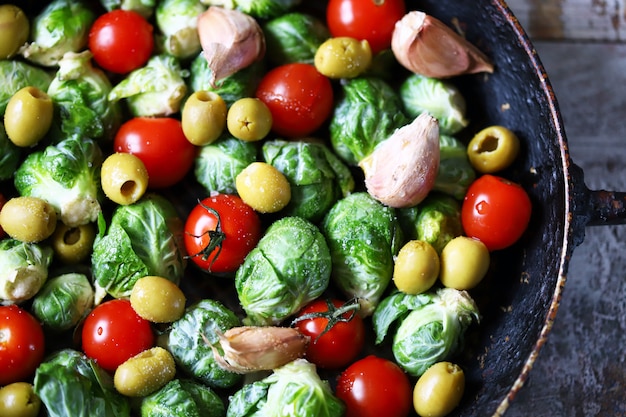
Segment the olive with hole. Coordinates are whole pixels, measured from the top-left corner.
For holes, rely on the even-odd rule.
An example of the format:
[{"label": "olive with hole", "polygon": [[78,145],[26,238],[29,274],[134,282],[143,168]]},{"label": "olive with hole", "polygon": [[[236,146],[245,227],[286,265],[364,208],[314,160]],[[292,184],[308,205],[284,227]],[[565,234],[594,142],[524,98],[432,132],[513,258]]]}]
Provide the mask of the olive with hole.
[{"label": "olive with hole", "polygon": [[22,88],[12,95],[7,104],[5,111],[4,118],[5,130],[8,137],[16,146],[23,147],[29,147],[35,145],[44,137],[51,127],[53,116],[53,102],[49,95],[38,88],[33,86],[28,86]]},{"label": "olive with hole", "polygon": [[41,400],[34,391],[33,387],[30,383],[24,382],[15,382],[0,388],[0,416],[5,417],[34,417],[38,416],[41,406]]},{"label": "olive with hole", "polygon": [[102,188],[106,196],[111,200],[121,205],[129,205],[139,200],[145,193],[147,189],[149,180],[148,172],[144,164],[140,158],[133,154],[120,152],[109,155],[102,164],[101,171],[101,180]]},{"label": "olive with hole", "polygon": [[181,115],[181,122],[184,135],[191,143],[197,146],[207,145],[218,139],[225,129],[227,114],[227,105],[220,95],[214,92],[201,90],[193,93],[185,102]]},{"label": "olive with hole", "polygon": [[518,155],[520,146],[519,139],[514,132],[503,126],[495,125],[483,129],[476,134],[470,141],[467,148],[467,152],[470,163],[479,173],[494,173],[503,170],[511,165]]},{"label": "olive with hole", "polygon": [[138,315],[147,320],[156,323],[169,323],[177,320],[184,314],[186,300],[185,296],[181,289],[173,282],[163,277],[155,276],[146,276],[137,280],[131,291],[130,298],[131,305]]},{"label": "olive with hole", "polygon": [[439,278],[442,284],[449,288],[454,288],[458,290],[468,290],[473,288],[481,282],[488,270],[490,262],[490,254],[486,245],[480,241],[466,236],[459,236],[449,241],[444,247],[440,256],[440,261],[441,265]]},{"label": "olive with hole", "polygon": [[260,140],[267,136],[271,129],[273,120],[271,112],[264,102],[256,98],[247,97],[237,100],[232,104],[227,113],[227,129],[233,136],[241,140],[253,142]]},{"label": "olive with hole", "polygon": [[314,59],[314,64],[318,72],[330,78],[336,79],[343,78],[354,78],[365,72],[370,66],[372,62],[372,52],[369,43],[365,40],[360,40],[350,37],[335,37],[327,40],[318,47]]},{"label": "olive with hole", "polygon": [[59,221],[51,238],[51,243],[56,259],[65,264],[70,265],[77,264],[87,259],[90,255],[92,251],[96,233],[94,224],[90,223],[73,227],[68,226]]},{"label": "olive with hole", "polygon": [[4,205],[0,211],[0,227],[11,237],[20,241],[33,243],[43,241],[52,235],[55,230],[57,223],[57,215],[53,206],[41,198],[26,196],[10,198]]},{"label": "olive with hole", "polygon": [[142,397],[150,394],[158,390],[174,378],[176,372],[176,368],[174,359],[170,352],[161,347],[153,347],[142,352],[130,358],[117,367],[114,374],[114,385],[117,391],[122,394],[131,397]]},{"label": "olive with hole", "polygon": [[418,294],[426,291],[433,286],[437,279],[439,274],[440,266],[439,256],[431,244],[425,241],[417,240],[411,240],[404,245],[397,254],[394,263],[393,280],[398,290],[408,294]]},{"label": "olive with hole", "polygon": [[23,10],[17,6],[12,4],[4,4],[0,6],[0,59],[9,59],[16,55],[21,47],[27,42],[30,29],[29,21]]},{"label": "olive with hole", "polygon": [[415,410],[420,417],[443,417],[451,413],[461,400],[465,389],[465,376],[463,371],[458,365],[445,361],[436,363],[427,369],[423,375],[419,378],[415,385],[413,392],[413,401]]},{"label": "olive with hole", "polygon": [[235,178],[235,184],[237,192],[243,201],[255,210],[261,213],[275,213],[287,206],[291,199],[291,187],[286,177],[276,167],[264,162],[253,162],[241,171]]}]

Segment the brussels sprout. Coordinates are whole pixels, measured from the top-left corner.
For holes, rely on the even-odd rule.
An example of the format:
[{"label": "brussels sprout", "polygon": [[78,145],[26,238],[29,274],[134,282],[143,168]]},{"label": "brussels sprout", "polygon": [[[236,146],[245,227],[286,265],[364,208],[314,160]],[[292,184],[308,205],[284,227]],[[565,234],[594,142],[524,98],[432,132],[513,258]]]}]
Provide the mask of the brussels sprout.
[{"label": "brussels sprout", "polygon": [[227,330],[241,324],[239,318],[230,310],[218,301],[205,299],[189,307],[181,318],[173,323],[166,337],[166,347],[171,353],[182,370],[212,388],[226,388],[231,387],[241,380],[241,375],[229,371],[221,367],[215,359],[212,346],[219,343],[218,333],[223,333]]},{"label": "brussels sprout", "polygon": [[42,322],[44,326],[55,331],[60,331],[67,330],[75,326],[80,320],[86,316],[93,306],[94,298],[94,292],[90,282],[86,275],[79,273],[67,273],[49,279],[33,299],[32,310],[35,316]]},{"label": "brussels sprout", "polygon": [[142,398],[140,407],[141,417],[221,417],[225,416],[226,409],[222,400],[212,389],[207,386],[192,380],[180,379],[174,379],[156,392],[146,397]]},{"label": "brussels sprout", "polygon": [[383,205],[364,192],[356,192],[338,201],[323,218],[321,229],[328,243],[332,257],[332,279],[348,298],[357,298],[361,305],[360,314],[367,316],[371,315],[391,280],[393,273],[394,262],[393,258],[401,248],[403,238],[401,229],[394,209]]},{"label": "brussels sprout", "polygon": [[79,226],[96,220],[101,210],[100,202],[104,199],[100,183],[100,169],[103,158],[102,150],[94,140],[86,138],[71,137],[63,140],[57,144],[48,146],[44,150],[30,153],[15,172],[14,183],[19,195],[37,197],[45,200],[53,206],[62,222],[69,227]]},{"label": "brussels sprout", "polygon": [[31,43],[25,45],[19,52],[30,61],[43,66],[56,66],[66,52],[77,52],[81,50],[87,45],[89,30],[95,19],[95,15],[84,2],[77,0],[54,0],[38,15],[34,18],[31,28]]},{"label": "brussels sprout", "polygon": [[330,37],[330,32],[323,22],[316,17],[308,14],[297,12],[293,12],[278,17],[269,21],[264,25],[263,29],[267,46],[267,55],[269,60],[275,65],[281,65],[296,62],[301,62],[313,64],[315,54],[319,46]]},{"label": "brussels sprout", "polygon": [[180,59],[186,59],[196,55],[200,52],[201,46],[197,28],[198,16],[207,9],[199,0],[163,0],[158,5],[156,11],[156,23],[162,35],[162,44],[163,51]]},{"label": "brussels sprout", "polygon": [[404,105],[405,110],[408,116],[415,117],[424,112],[428,112],[439,121],[439,127],[442,134],[452,135],[458,132],[468,125],[468,121],[465,116],[466,106],[465,99],[458,88],[449,82],[434,78],[427,77],[419,74],[411,74],[401,85],[399,90],[401,99]]},{"label": "brussels sprout", "polygon": [[235,73],[220,80],[215,88],[211,85],[212,73],[207,60],[201,52],[191,63],[190,68],[189,85],[192,91],[212,91],[219,95],[225,102],[229,106],[241,98],[249,97],[253,97],[257,87],[264,73],[264,65],[262,60],[254,63],[247,67],[240,70]]},{"label": "brussels sprout", "polygon": [[156,0],[100,0],[100,2],[105,9],[109,11],[120,9],[125,10],[131,10],[136,12],[140,14],[146,18],[149,18],[152,14],[156,5]]},{"label": "brussels sprout", "polygon": [[302,417],[339,417],[344,415],[345,407],[342,401],[335,397],[328,382],[321,379],[317,373],[315,365],[303,359],[297,359],[287,364],[274,370],[272,374],[261,380],[245,385],[231,397],[227,412],[227,417],[246,417],[272,415],[288,415]]},{"label": "brussels sprout", "polygon": [[397,129],[407,124],[409,120],[404,113],[401,100],[391,86],[381,79],[373,77],[360,77],[349,80],[343,80],[341,84],[341,92],[336,106],[330,120],[330,138],[332,146],[336,153],[349,165],[356,165],[364,158],[369,155],[378,144],[385,140]]},{"label": "brussels sprout", "polygon": [[419,205],[409,208],[404,208],[398,209],[397,214],[406,239],[414,240],[415,239],[425,241],[431,244],[436,251],[440,253],[444,246],[452,239],[462,234],[463,232],[460,213],[461,209],[459,202],[451,196],[435,192],[431,192]]},{"label": "brussels sprout", "polygon": [[0,181],[10,179],[13,175],[20,163],[22,154],[21,148],[14,144],[8,137],[4,128],[4,124],[0,121]]},{"label": "brussels sprout", "polygon": [[54,76],[43,69],[22,61],[14,60],[0,60],[0,114],[4,114],[8,103],[12,96],[18,91],[25,87],[32,86],[46,92]]},{"label": "brussels sprout", "polygon": [[206,189],[209,194],[213,192],[229,194],[236,194],[235,178],[243,169],[256,160],[257,154],[257,146],[252,142],[248,142],[237,139],[229,135],[225,135],[214,142],[201,148],[196,158],[194,171],[196,179]]},{"label": "brussels sprout", "polygon": [[257,18],[266,19],[276,17],[286,13],[301,2],[301,0],[201,0],[205,5],[214,6],[219,6],[231,9],[235,9]]},{"label": "brussels sprout", "polygon": [[466,329],[481,318],[478,309],[468,292],[449,288],[442,288],[433,292],[411,295],[397,291],[382,300],[376,309],[372,318],[377,344],[381,343],[389,331],[392,324],[397,323],[392,345],[392,352],[398,364],[408,373],[413,376],[420,376],[432,365],[445,359],[458,352],[461,347]]},{"label": "brussels sprout", "polygon": [[49,357],[37,368],[34,380],[34,390],[45,406],[47,416],[52,417],[127,417],[131,415],[129,401],[115,390],[112,377],[95,362],[87,357],[81,352],[70,349],[64,349],[54,353]]},{"label": "brussels sprout", "polygon": [[339,158],[322,143],[295,141],[274,140],[265,142],[262,148],[264,160],[275,167],[286,176],[291,186],[291,200],[285,209],[284,213],[305,218],[314,222],[318,221],[339,198],[347,196],[354,188],[355,183],[350,170]]},{"label": "brussels sprout", "polygon": [[134,70],[112,89],[108,96],[109,100],[113,102],[126,99],[130,111],[133,116],[167,116],[179,111],[183,100],[187,92],[187,87],[184,80],[188,75],[188,70],[183,70],[178,59],[170,55],[162,54],[151,57],[144,67]]},{"label": "brussels sprout", "polygon": [[50,247],[34,243],[26,243],[10,238],[0,239],[0,304],[10,304],[19,303],[31,298],[41,289],[48,277],[48,269],[52,260],[53,252]]},{"label": "brussels sprout", "polygon": [[255,248],[250,252],[236,273],[235,284],[240,303],[247,315],[243,323],[254,325],[267,325],[279,323],[302,308],[305,304],[321,295],[328,287],[331,269],[331,259],[329,249],[324,237],[314,224],[302,218],[293,216],[280,218],[270,226]]},{"label": "brussels sprout", "polygon": [[440,135],[440,162],[438,172],[433,189],[450,195],[459,200],[463,199],[470,185],[476,179],[476,173],[469,160],[466,147],[462,142],[452,136],[444,135]]},{"label": "brussels sprout", "polygon": [[70,136],[111,139],[121,123],[121,110],[118,103],[109,101],[107,97],[112,88],[110,81],[103,71],[91,65],[92,52],[87,51],[79,53],[67,53],[59,62],[59,68],[47,91],[55,103],[56,123],[61,124],[57,128],[62,139]]},{"label": "brussels sprout", "polygon": [[95,303],[99,303],[107,293],[116,298],[129,297],[134,284],[138,279],[147,275],[161,276],[177,284],[183,275],[186,263],[182,243],[183,223],[172,204],[162,196],[155,194],[147,194],[137,202],[130,205],[117,206],[107,230],[103,216],[98,220],[99,232],[94,243],[91,261],[95,288]]}]

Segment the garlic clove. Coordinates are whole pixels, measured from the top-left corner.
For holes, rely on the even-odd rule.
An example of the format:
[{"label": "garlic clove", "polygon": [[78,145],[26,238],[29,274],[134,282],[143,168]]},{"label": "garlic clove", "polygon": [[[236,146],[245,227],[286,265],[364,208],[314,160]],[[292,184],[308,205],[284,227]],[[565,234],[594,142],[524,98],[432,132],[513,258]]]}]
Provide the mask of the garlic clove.
[{"label": "garlic clove", "polygon": [[426,113],[422,113],[413,122],[398,129],[389,138],[377,145],[373,152],[358,163],[365,175],[365,184],[369,194],[382,203],[394,208],[409,207],[416,205],[424,199],[433,187],[438,173],[440,159],[439,134],[438,120]]},{"label": "garlic clove", "polygon": [[434,78],[448,78],[454,76],[483,72],[493,73],[494,66],[487,56],[475,46],[439,20],[421,11],[411,11],[396,23],[392,38],[392,50],[399,63],[412,72]]},{"label": "garlic clove", "polygon": [[208,66],[211,70],[211,76],[210,81],[213,86],[220,80],[242,69],[263,58],[266,50],[265,39],[261,28],[255,19],[245,13],[216,6],[211,6],[198,17],[198,33],[204,56],[208,62]]}]

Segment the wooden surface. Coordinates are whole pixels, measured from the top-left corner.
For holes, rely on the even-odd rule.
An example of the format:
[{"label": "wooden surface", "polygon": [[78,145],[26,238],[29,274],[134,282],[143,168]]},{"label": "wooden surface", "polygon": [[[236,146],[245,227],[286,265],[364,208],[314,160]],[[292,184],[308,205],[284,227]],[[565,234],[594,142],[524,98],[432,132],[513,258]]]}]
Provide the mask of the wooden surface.
[{"label": "wooden surface", "polygon": [[[585,241],[574,251],[562,300],[553,329],[535,364],[528,381],[507,412],[506,417],[588,417],[593,416],[626,417],[626,226],[587,227]],[[626,16],[622,1],[576,0],[566,1],[510,0],[509,4],[529,33],[545,67],[559,103],[572,158],[584,171],[587,188],[626,191]]]}]

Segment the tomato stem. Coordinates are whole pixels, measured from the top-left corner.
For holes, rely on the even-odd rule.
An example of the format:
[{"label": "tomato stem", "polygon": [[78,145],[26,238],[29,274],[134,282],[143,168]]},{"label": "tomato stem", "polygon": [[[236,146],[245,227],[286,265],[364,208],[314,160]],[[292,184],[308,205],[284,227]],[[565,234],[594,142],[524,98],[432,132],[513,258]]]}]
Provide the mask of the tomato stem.
[{"label": "tomato stem", "polygon": [[[332,329],[333,326],[340,322],[348,322],[352,320],[360,308],[360,303],[358,302],[358,298],[352,298],[337,308],[331,299],[326,299],[327,311],[319,312],[313,312],[301,315],[292,321],[291,326],[292,326],[301,321],[310,319],[323,318],[329,321],[323,331],[315,338],[314,342],[316,342],[319,338]],[[350,313],[347,317],[343,317],[345,313]]]},{"label": "tomato stem", "polygon": [[215,230],[208,230],[200,235],[195,235],[189,234],[194,237],[199,238],[205,235],[208,235],[209,241],[207,245],[195,254],[186,256],[186,258],[192,258],[201,255],[201,259],[204,261],[208,260],[210,255],[216,249],[218,250],[212,258],[206,271],[211,272],[211,268],[221,253],[223,241],[227,238],[221,227],[221,220],[218,211],[204,204],[198,199],[198,204],[215,216],[217,221]]}]

